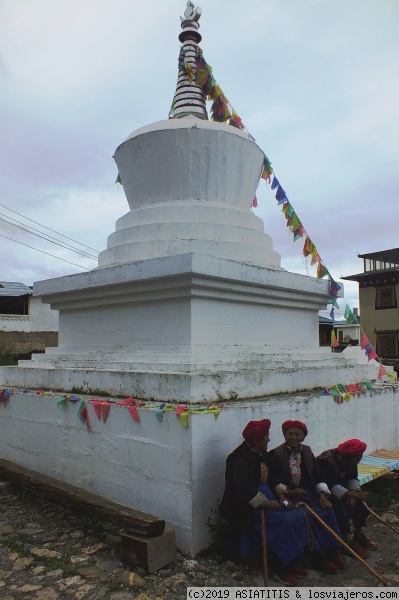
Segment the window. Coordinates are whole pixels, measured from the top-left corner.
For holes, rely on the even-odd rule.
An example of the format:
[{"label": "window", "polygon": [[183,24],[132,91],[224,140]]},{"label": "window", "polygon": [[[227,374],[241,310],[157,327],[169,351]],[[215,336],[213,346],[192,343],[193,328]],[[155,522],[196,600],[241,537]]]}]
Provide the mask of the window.
[{"label": "window", "polygon": [[383,271],[394,270],[398,269],[399,265],[398,254],[393,255],[385,254],[379,257],[373,258],[363,258],[364,272],[372,272]]},{"label": "window", "polygon": [[398,352],[398,334],[397,330],[392,332],[377,332],[377,353],[379,356],[390,357],[397,357],[399,353]]},{"label": "window", "polygon": [[386,286],[384,287],[380,287],[376,288],[376,302],[375,309],[382,309],[397,308],[397,303],[396,299],[395,286]]}]

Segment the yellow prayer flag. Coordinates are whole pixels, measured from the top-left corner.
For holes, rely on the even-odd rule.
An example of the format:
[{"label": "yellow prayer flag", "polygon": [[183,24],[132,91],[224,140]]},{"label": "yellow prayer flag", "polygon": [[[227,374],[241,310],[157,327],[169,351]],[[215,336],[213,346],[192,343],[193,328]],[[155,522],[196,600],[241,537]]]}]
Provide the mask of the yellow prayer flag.
[{"label": "yellow prayer flag", "polygon": [[331,332],[331,347],[332,347],[336,348],[339,344],[336,338],[335,332],[333,329]]}]

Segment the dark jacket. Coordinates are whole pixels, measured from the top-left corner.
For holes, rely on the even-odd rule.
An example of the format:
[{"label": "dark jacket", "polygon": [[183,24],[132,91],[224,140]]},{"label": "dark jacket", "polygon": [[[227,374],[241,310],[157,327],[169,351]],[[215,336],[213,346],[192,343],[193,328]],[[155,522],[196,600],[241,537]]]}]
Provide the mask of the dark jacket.
[{"label": "dark jacket", "polygon": [[321,454],[316,459],[319,467],[323,474],[324,479],[331,490],[336,485],[340,485],[346,488],[348,488],[349,481],[358,479],[358,470],[357,466],[350,468],[348,468],[342,460],[336,448],[327,450]]},{"label": "dark jacket", "polygon": [[248,503],[258,494],[258,489],[261,479],[261,462],[266,463],[269,472],[268,477],[268,484],[270,481],[270,477],[268,453],[256,454],[245,441],[240,445],[226,458],[225,485],[224,493],[220,507],[220,514],[228,521],[242,527],[249,526],[252,522],[252,513],[253,509]]},{"label": "dark jacket", "polygon": [[[315,484],[324,483],[323,475],[318,465],[315,457],[310,447],[301,443],[301,478],[298,487],[309,488],[314,491]],[[283,484],[290,488],[294,487],[291,483],[291,477],[289,465],[289,450],[287,444],[285,442],[268,453],[271,466],[278,480],[276,484]]]}]

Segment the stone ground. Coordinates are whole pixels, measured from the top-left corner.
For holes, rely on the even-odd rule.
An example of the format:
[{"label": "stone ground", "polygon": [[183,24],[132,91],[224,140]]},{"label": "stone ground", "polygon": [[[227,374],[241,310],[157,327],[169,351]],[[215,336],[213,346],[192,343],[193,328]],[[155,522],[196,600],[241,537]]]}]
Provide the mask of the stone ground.
[{"label": "stone ground", "polygon": [[[18,600],[22,599],[45,600],[69,599],[86,600],[128,600],[134,598],[138,600],[178,600],[186,598],[186,588],[192,586],[227,586],[232,587],[263,586],[263,580],[259,571],[248,566],[238,565],[223,559],[212,551],[192,560],[178,553],[177,561],[150,575],[138,568],[134,572],[120,562],[120,529],[100,520],[94,520],[59,506],[27,492],[8,482],[0,482],[0,600]],[[377,521],[374,517],[370,517],[368,532],[371,537],[380,543],[378,550],[369,554],[368,564],[392,586],[399,586],[399,536]],[[347,557],[348,569],[331,577],[310,570],[310,578],[301,581],[302,587],[372,587],[380,585],[378,580],[362,565],[354,559]],[[381,515],[399,529],[399,503],[394,499]],[[282,587],[272,576],[269,581],[269,587]]]}]

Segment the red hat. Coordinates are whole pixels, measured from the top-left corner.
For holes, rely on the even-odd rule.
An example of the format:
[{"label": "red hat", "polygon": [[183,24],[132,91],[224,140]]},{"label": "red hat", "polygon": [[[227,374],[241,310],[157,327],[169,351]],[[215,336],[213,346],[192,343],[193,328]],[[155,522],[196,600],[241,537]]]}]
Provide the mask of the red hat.
[{"label": "red hat", "polygon": [[286,431],[291,428],[297,428],[301,429],[305,436],[308,434],[308,430],[306,424],[300,421],[296,420],[286,420],[282,425],[282,430],[284,435]]},{"label": "red hat", "polygon": [[367,444],[358,439],[351,439],[344,442],[337,447],[339,454],[344,455],[350,455],[359,456],[363,454],[367,447]]},{"label": "red hat", "polygon": [[262,419],[264,420],[251,421],[247,424],[242,433],[243,438],[248,442],[264,437],[269,431],[272,422],[268,419]]}]

